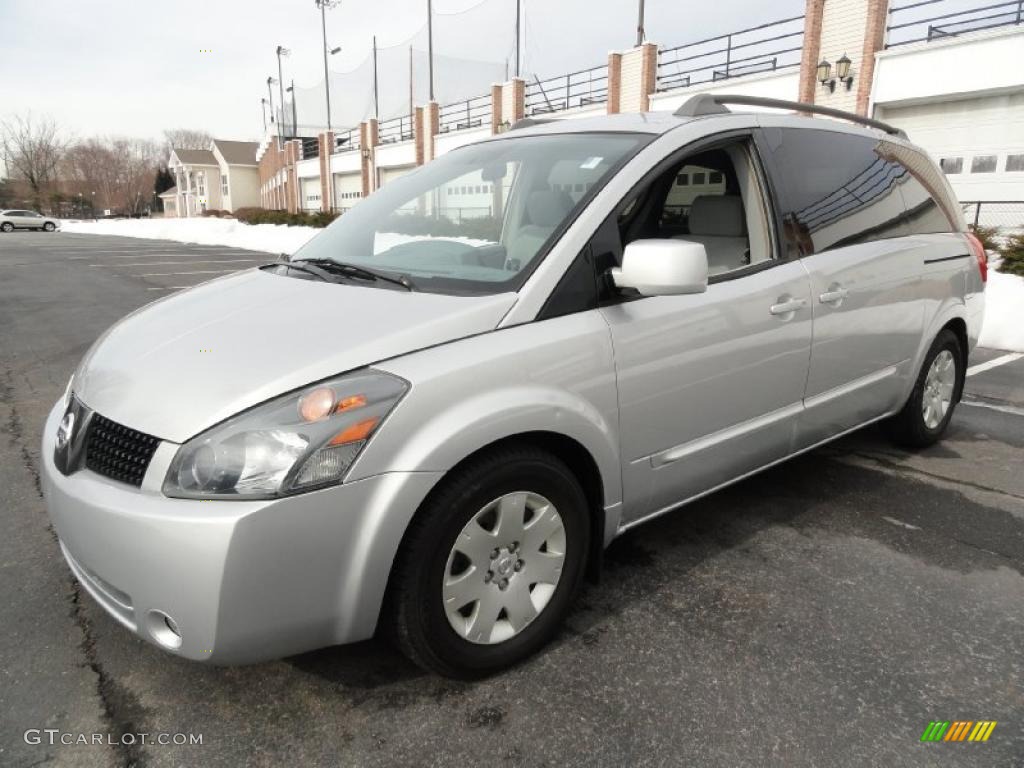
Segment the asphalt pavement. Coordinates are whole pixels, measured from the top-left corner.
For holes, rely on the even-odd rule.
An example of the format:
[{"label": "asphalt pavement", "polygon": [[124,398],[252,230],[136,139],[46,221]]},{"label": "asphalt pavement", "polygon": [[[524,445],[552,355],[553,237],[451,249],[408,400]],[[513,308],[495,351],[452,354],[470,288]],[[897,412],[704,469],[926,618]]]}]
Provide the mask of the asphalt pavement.
[{"label": "asphalt pavement", "polygon": [[[892,447],[879,427],[866,429],[631,531],[609,549],[602,583],[588,586],[556,642],[526,664],[485,681],[461,684],[425,674],[377,640],[244,668],[215,668],[181,660],[137,639],[104,613],[72,580],[47,519],[38,484],[40,429],[78,360],[106,326],[151,300],[218,275],[273,260],[272,255],[219,247],[76,234],[14,233],[0,236],[0,766],[266,766],[365,765],[614,766],[637,765],[738,766],[1024,766],[1024,361],[997,350],[977,350],[970,364],[999,363],[971,375],[945,442],[914,455]],[[921,734],[932,720],[997,721],[987,743],[921,743]],[[202,744],[174,744],[175,734],[201,738]]]}]

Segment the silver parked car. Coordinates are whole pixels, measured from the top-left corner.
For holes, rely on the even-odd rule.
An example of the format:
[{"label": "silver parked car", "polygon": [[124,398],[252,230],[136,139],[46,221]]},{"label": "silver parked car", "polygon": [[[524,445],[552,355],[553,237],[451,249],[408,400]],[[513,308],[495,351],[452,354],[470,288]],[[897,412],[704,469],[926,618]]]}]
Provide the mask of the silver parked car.
[{"label": "silver parked car", "polygon": [[64,556],[78,580],[112,616],[141,637],[189,660],[247,663],[387,633],[415,662],[445,675],[472,677],[498,670],[533,653],[551,637],[606,545],[633,526],[872,422],[884,419],[900,444],[919,448],[940,439],[950,420],[982,322],[986,262],[941,171],[896,129],[852,116],[845,121],[727,110],[726,102],[822,111],[801,105],[705,95],[673,114],[623,115],[525,125],[445,155],[374,193],[301,249],[292,260],[234,274],[155,302],[110,328],[87,353],[44,428],[42,484]]},{"label": "silver parked car", "polygon": [[29,210],[19,210],[11,209],[0,211],[0,231],[10,232],[16,229],[42,230],[52,232],[60,228],[60,220],[55,218],[43,216],[42,214]]}]

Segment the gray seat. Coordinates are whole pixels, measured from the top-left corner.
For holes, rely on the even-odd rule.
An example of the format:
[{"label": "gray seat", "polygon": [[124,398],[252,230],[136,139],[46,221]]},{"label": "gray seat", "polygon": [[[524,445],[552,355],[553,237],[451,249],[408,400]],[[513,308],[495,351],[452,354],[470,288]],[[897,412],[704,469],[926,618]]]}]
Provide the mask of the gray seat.
[{"label": "gray seat", "polygon": [[677,238],[704,244],[707,254],[710,274],[717,274],[745,266],[749,261],[749,240],[747,236],[745,216],[741,197],[737,195],[703,195],[695,198],[689,210],[689,234]]},{"label": "gray seat", "polygon": [[563,191],[537,190],[530,193],[526,202],[526,213],[530,223],[523,226],[517,230],[508,250],[508,258],[522,265],[532,259],[543,244],[564,220],[575,204],[570,195]]}]

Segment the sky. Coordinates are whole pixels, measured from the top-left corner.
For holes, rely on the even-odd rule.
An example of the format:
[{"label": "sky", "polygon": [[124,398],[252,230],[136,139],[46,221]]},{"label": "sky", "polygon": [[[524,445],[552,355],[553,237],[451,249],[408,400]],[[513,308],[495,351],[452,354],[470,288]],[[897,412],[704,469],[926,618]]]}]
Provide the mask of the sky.
[{"label": "sky", "polygon": [[[283,45],[293,52],[284,62],[284,79],[301,89],[315,87],[323,78],[320,13],[313,0],[177,0],[162,3],[140,0],[0,0],[0,120],[25,112],[54,119],[70,139],[102,134],[160,139],[163,130],[173,128],[203,129],[221,139],[257,139],[263,132],[260,98],[267,96],[266,77],[277,74],[276,46]],[[524,70],[544,77],[603,64],[609,51],[628,49],[635,42],[638,0],[524,0]],[[343,48],[329,63],[339,73],[365,65],[374,35],[393,69],[398,56],[407,63],[408,40],[425,49],[426,0],[342,0],[326,12],[328,45]],[[489,62],[489,67],[461,67],[464,85],[485,93],[494,73],[514,51],[515,0],[433,0],[435,48],[438,55]],[[718,0],[713,3],[684,0],[646,0],[646,38],[668,47],[803,13],[804,0]],[[371,97],[363,87],[350,98],[364,102]],[[408,89],[394,77],[381,87]]]}]

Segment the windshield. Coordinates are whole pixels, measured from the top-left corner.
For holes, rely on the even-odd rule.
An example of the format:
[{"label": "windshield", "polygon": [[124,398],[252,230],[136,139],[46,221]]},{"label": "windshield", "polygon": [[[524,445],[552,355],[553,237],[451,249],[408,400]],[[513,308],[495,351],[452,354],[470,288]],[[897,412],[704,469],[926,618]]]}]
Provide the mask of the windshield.
[{"label": "windshield", "polygon": [[509,138],[463,147],[393,181],[343,215],[295,254],[292,261],[327,260],[354,265],[385,274],[404,276],[415,289],[432,292],[486,294],[518,289],[548,245],[572,220],[576,212],[606,179],[652,137],[638,134],[586,134],[582,133]]}]

